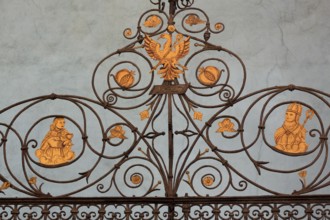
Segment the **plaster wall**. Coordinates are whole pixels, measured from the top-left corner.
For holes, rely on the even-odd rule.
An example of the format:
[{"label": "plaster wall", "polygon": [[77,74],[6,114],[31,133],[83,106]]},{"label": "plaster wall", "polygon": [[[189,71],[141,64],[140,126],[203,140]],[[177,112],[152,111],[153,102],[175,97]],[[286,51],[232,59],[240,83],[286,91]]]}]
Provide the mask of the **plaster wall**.
[{"label": "plaster wall", "polygon": [[[91,86],[91,79],[94,66],[105,56],[130,42],[121,35],[126,27],[134,28],[141,13],[153,7],[148,0],[98,0],[94,1],[82,0],[28,0],[24,1],[16,0],[7,1],[0,0],[0,109],[16,102],[33,97],[54,93],[76,95],[95,99]],[[212,35],[211,42],[229,49],[239,55],[245,63],[247,71],[247,80],[244,94],[271,86],[293,84],[310,87],[329,93],[330,75],[330,26],[329,22],[330,1],[326,0],[267,0],[196,0],[195,6],[203,9],[214,23],[219,21],[225,24],[225,31],[216,36]],[[328,109],[323,109],[323,114],[329,114]],[[35,109],[36,115],[43,109]],[[285,188],[287,183],[279,183]],[[256,175],[252,179],[259,180]]]}]

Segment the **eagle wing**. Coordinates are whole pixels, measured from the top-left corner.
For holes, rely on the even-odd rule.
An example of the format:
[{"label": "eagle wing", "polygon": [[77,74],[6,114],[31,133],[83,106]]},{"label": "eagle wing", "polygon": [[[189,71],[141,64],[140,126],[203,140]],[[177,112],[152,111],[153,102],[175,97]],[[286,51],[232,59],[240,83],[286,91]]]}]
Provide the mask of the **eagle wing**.
[{"label": "eagle wing", "polygon": [[160,49],[161,45],[156,41],[151,38],[147,35],[146,35],[144,39],[144,43],[145,49],[148,54],[152,59],[157,60],[161,60],[162,56],[161,58]]},{"label": "eagle wing", "polygon": [[177,57],[176,55],[177,60],[178,60],[184,57],[189,53],[190,47],[190,37],[187,37],[184,41],[180,42],[178,46],[179,51],[177,51]]}]

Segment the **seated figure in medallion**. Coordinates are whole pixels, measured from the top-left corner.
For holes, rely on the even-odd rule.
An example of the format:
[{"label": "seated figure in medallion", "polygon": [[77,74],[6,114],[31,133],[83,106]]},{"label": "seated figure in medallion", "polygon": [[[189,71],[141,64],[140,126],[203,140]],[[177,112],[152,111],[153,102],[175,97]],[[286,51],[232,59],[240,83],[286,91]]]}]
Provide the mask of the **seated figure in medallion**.
[{"label": "seated figure in medallion", "polygon": [[281,151],[292,153],[303,153],[307,151],[308,145],[305,141],[306,134],[306,130],[304,127],[304,123],[302,126],[299,122],[302,111],[302,105],[297,103],[291,103],[288,107],[286,113],[284,122],[282,126],[276,130],[274,137],[276,145],[275,148]]},{"label": "seated figure in medallion", "polygon": [[36,150],[35,154],[39,159],[40,163],[47,165],[55,165],[65,163],[71,161],[75,157],[75,153],[70,149],[73,145],[72,142],[73,134],[67,131],[65,127],[65,119],[60,117],[56,117],[53,121],[54,122],[50,125],[50,129],[44,138],[41,145],[40,149]]}]

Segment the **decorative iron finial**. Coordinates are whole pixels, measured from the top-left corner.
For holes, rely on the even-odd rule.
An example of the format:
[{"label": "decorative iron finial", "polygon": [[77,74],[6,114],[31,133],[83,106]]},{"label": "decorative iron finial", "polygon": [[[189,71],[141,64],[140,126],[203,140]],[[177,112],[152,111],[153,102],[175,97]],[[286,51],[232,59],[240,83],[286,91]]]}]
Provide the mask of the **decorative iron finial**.
[{"label": "decorative iron finial", "polygon": [[170,15],[174,15],[176,11],[176,9],[182,9],[190,7],[194,4],[194,0],[168,0],[168,1],[170,5],[169,9],[169,13]]}]

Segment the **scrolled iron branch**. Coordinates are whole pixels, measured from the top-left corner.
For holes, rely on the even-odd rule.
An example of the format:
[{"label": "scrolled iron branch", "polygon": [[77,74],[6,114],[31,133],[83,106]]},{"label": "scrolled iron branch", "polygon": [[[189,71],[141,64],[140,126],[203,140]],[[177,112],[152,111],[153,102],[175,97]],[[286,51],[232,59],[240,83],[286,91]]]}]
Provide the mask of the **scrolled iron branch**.
[{"label": "scrolled iron branch", "polygon": [[[35,122],[28,130],[24,141],[13,128],[15,122],[24,111],[26,111],[33,106],[41,102],[46,100],[53,99],[53,95],[49,96],[39,97],[34,101],[17,114],[7,127],[12,128],[6,130],[3,140],[8,137],[11,130],[16,133],[21,141],[23,160],[22,159],[23,167],[23,171],[26,177],[26,182],[28,182],[27,172],[25,168],[25,164],[27,164],[27,167],[37,176],[45,181],[53,183],[64,184],[75,182],[85,178],[88,180],[89,177],[95,168],[99,163],[101,159],[113,159],[120,158],[129,156],[127,152],[122,153],[117,156],[107,157],[104,152],[105,144],[108,140],[103,138],[103,145],[100,151],[95,150],[89,143],[87,139],[86,126],[86,121],[83,122],[83,129],[73,119],[63,116],[78,127],[80,131],[83,142],[81,153],[73,160],[69,163],[52,166],[46,166],[36,162],[28,152],[29,148],[35,148],[37,144],[37,141],[29,138],[29,135],[34,128],[42,121],[51,118],[57,117],[57,115],[50,115],[42,118]],[[59,168],[63,166],[68,166],[77,162],[82,156],[85,151],[85,143],[91,152],[95,153],[98,158],[95,162],[91,169],[86,172],[81,172],[80,176],[76,178],[70,180],[62,181],[54,180],[50,179],[45,176],[39,174],[33,167],[30,163],[30,161],[37,166],[41,166],[45,168]],[[55,97],[58,100],[67,100],[74,103],[80,103],[76,105],[78,106],[83,105],[88,108],[95,113],[97,118],[100,118],[93,109],[82,101],[80,101],[80,98],[75,97],[61,96],[59,95]],[[29,189],[25,187],[23,183],[16,178],[14,174],[10,171],[11,169],[7,162],[6,157],[5,156],[5,160],[7,168],[14,180],[20,185],[27,190],[25,193],[28,193]],[[99,120],[101,128],[101,137],[104,137],[111,127],[105,130],[103,124]],[[126,125],[133,130],[135,129],[130,122],[123,118],[125,121],[125,125]],[[137,143],[138,142],[133,140],[133,145],[128,148],[128,152],[132,150]],[[83,187],[83,189],[93,185],[99,181],[95,181],[88,185]],[[17,103],[19,105],[31,102],[31,100],[27,100],[26,102]],[[17,188],[13,182],[11,182],[11,188]],[[112,169],[103,176],[106,176],[114,171]],[[139,139],[144,139],[143,134],[139,134]],[[18,106],[14,105],[10,107],[7,111]],[[5,142],[3,148],[6,153],[6,144]],[[35,196],[41,193],[39,189]],[[117,116],[122,117],[121,114]],[[134,135],[138,134],[133,132]],[[85,116],[82,118],[86,118]],[[74,193],[79,191],[75,191]]]},{"label": "scrolled iron branch", "polygon": [[[313,149],[302,155],[308,155],[314,152],[319,148],[319,152],[313,161],[301,167],[293,169],[285,170],[281,170],[265,167],[268,162],[260,161],[256,161],[250,155],[249,157],[252,163],[256,166],[257,170],[266,170],[271,172],[287,174],[297,172],[307,168],[313,165],[317,161],[319,161],[321,154],[325,156],[327,155],[326,151],[322,150],[326,145],[322,144],[323,147],[319,147],[321,142]],[[265,131],[264,121],[267,121],[263,117],[266,106],[264,106],[261,112],[261,119],[259,123],[259,131],[256,139],[252,143],[247,146],[242,141],[242,148],[237,151],[230,151],[230,153],[234,153],[245,152],[249,155],[249,149],[255,145],[257,138],[258,140],[262,131],[263,133],[263,139],[265,142],[265,136],[264,129]],[[277,92],[283,92],[289,90],[291,86],[286,87],[277,87],[260,91],[250,95],[241,98],[234,104],[237,104],[247,98],[252,97],[260,93],[261,95],[255,103],[257,103],[263,98],[268,96],[272,96],[272,94],[280,94]],[[226,108],[222,108],[218,113],[214,114],[213,119],[206,123],[206,125],[203,129],[199,130],[196,125],[197,133],[195,134],[200,134],[196,137],[196,140],[203,137],[211,148],[211,150],[215,149],[215,152],[220,151],[218,152],[229,153],[224,151],[217,147],[210,145],[209,136],[199,135],[205,132],[203,131],[215,122],[214,118],[222,114],[225,109]],[[327,175],[323,172],[324,170],[326,161],[326,157],[322,160],[323,165],[319,172],[311,183],[303,189],[298,191],[294,191],[294,194],[301,193],[305,193],[313,191],[317,189],[312,186],[317,179],[322,175]],[[277,193],[261,186],[255,183],[244,176],[243,176],[232,167],[235,173],[239,175],[244,179],[262,189],[271,193],[277,194]],[[245,114],[242,122],[237,122],[239,128],[241,128],[240,133],[242,136],[244,133],[244,121],[247,115],[252,108],[253,107],[249,107]],[[294,100],[278,104],[269,111],[266,118],[270,115],[272,111],[282,105],[286,105],[289,103],[298,102]],[[286,156],[290,156],[290,154],[284,154],[283,152],[279,152],[275,149],[273,150],[274,145],[268,144],[270,148],[274,151]],[[297,87],[297,90],[303,91],[308,94],[308,88],[301,88]],[[320,126],[323,127],[322,122],[318,115],[316,110],[314,110],[320,123]],[[184,171],[181,170],[181,175],[178,179],[182,178],[184,175]],[[304,104],[307,108],[312,109],[312,107]],[[189,118],[189,112],[186,108],[186,113]],[[185,167],[185,162],[183,162],[181,167]],[[190,152],[194,147],[194,145],[191,145]],[[191,123],[194,124],[193,120],[190,116]],[[189,157],[187,157],[182,161],[187,161]],[[291,156],[298,156],[297,154],[291,154]],[[325,139],[320,138],[320,142]],[[219,155],[220,159],[223,157]],[[266,101],[267,104],[270,101]],[[324,131],[320,132],[324,134]],[[191,155],[188,152],[187,155]],[[254,104],[250,105],[253,106]],[[244,141],[244,135],[243,138]]]}]

